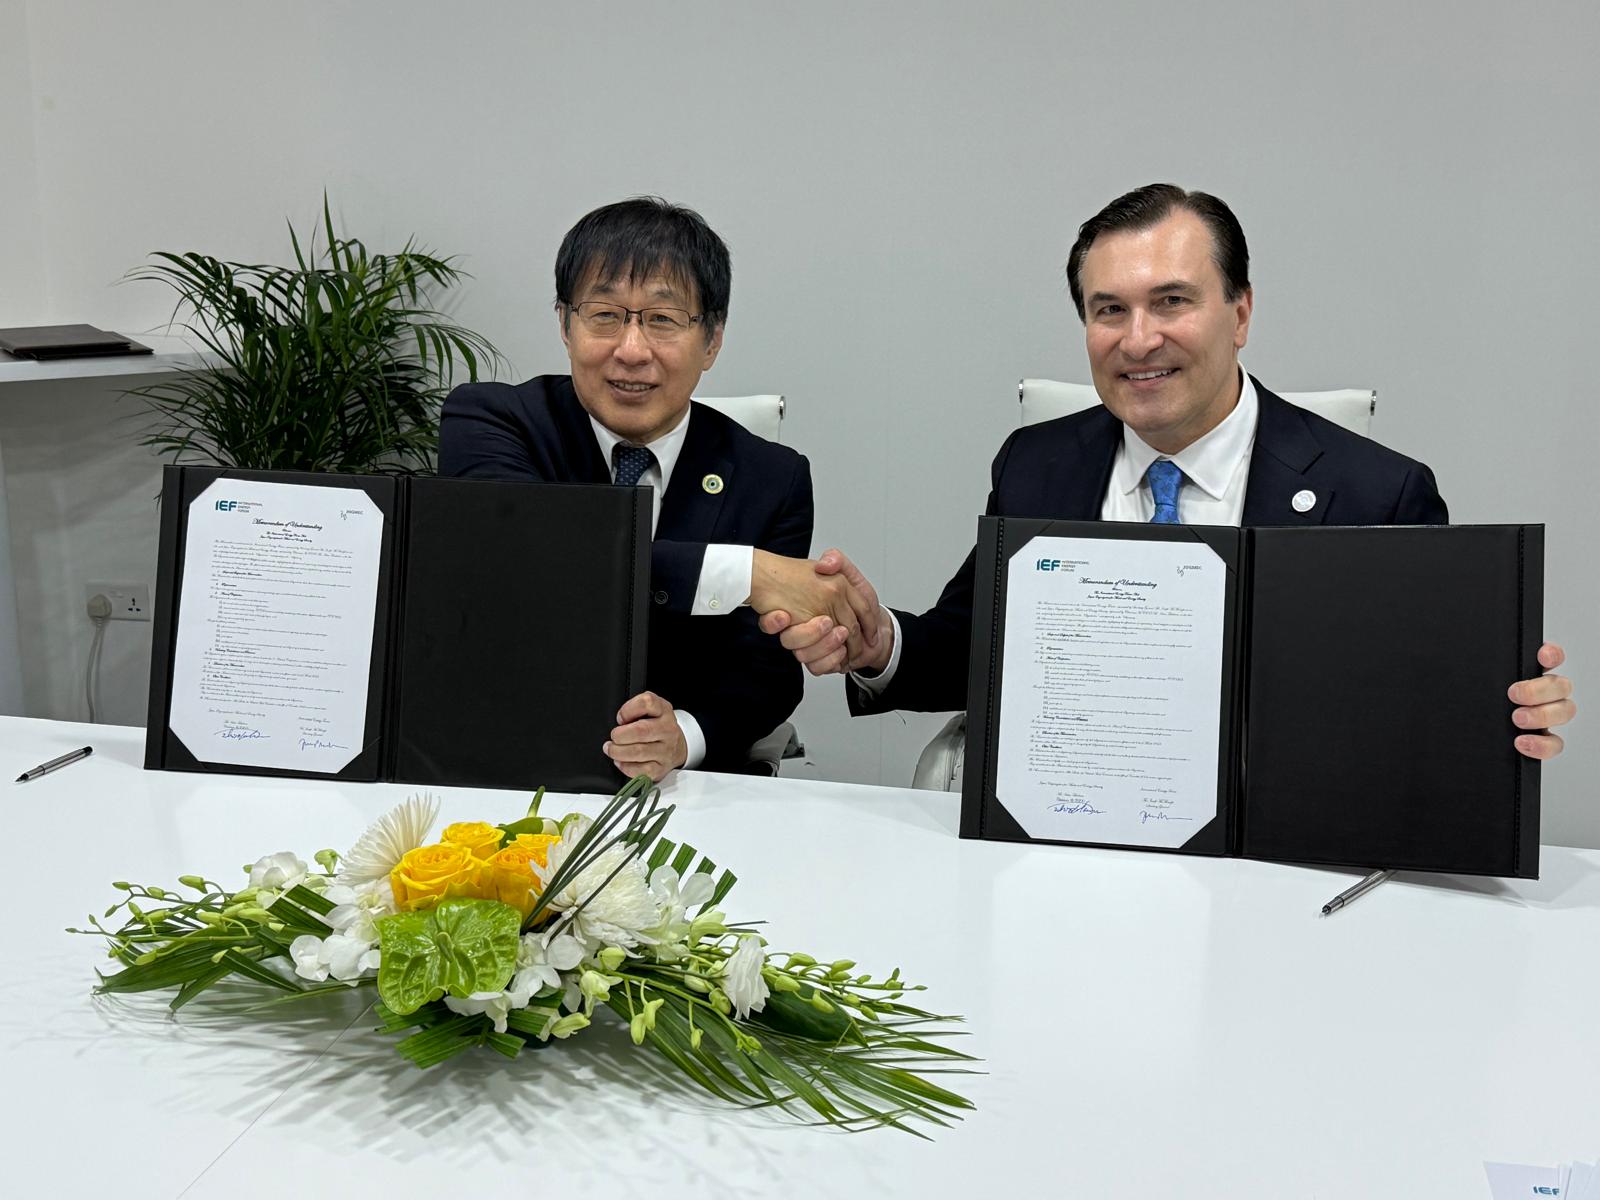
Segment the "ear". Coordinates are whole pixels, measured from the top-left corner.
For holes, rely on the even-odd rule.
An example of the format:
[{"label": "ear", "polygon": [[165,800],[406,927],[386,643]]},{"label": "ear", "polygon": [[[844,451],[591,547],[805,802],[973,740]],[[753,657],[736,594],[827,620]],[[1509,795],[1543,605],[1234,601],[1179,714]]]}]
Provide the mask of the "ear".
[{"label": "ear", "polygon": [[1253,288],[1247,287],[1234,304],[1236,324],[1233,343],[1237,351],[1246,346],[1250,321],[1253,310]]},{"label": "ear", "polygon": [[570,311],[562,302],[557,301],[554,306],[558,324],[558,332],[564,345],[570,353],[569,326],[570,320]]},{"label": "ear", "polygon": [[721,349],[723,337],[723,327],[720,323],[707,341],[705,353],[700,370],[703,372],[710,369],[714,363]]}]

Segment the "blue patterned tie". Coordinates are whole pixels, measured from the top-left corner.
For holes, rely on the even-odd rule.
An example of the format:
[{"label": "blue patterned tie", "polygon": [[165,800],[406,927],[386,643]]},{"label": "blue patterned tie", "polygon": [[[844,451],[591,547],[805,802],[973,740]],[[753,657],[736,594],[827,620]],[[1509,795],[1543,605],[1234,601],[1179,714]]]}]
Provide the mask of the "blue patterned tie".
[{"label": "blue patterned tie", "polygon": [[1146,476],[1155,505],[1155,511],[1150,523],[1169,524],[1181,523],[1178,511],[1178,494],[1184,479],[1183,472],[1175,463],[1164,459],[1153,462],[1148,469]]},{"label": "blue patterned tie", "polygon": [[637,485],[642,476],[656,461],[653,452],[648,448],[631,446],[621,443],[614,445],[613,454],[615,473],[614,478],[616,485],[629,487]]}]

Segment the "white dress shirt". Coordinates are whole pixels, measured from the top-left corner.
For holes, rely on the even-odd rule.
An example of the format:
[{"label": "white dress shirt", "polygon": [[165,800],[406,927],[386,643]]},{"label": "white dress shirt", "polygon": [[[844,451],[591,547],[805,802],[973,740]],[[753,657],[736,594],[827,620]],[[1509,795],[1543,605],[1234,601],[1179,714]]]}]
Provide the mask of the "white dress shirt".
[{"label": "white dress shirt", "polygon": [[[753,567],[753,547],[724,544],[708,544],[691,610],[691,616],[715,616],[730,613],[749,599]],[[659,519],[663,496],[682,450],[692,412],[691,407],[673,429],[644,445],[653,452],[654,462],[637,481],[652,490],[651,532],[653,537]],[[686,768],[698,767],[706,755],[705,737],[696,719],[683,709],[673,708],[687,745]],[[625,440],[589,416],[590,424],[614,481],[613,448]]]},{"label": "white dress shirt", "polygon": [[[1146,476],[1151,463],[1164,457],[1177,464],[1185,476],[1178,498],[1179,520],[1185,524],[1240,526],[1259,411],[1259,402],[1253,381],[1241,365],[1241,393],[1233,410],[1212,430],[1175,455],[1166,455],[1150,446],[1125,424],[1101,507],[1100,520],[1149,523],[1156,507]],[[898,668],[903,641],[897,619],[887,609],[894,639],[889,662],[881,673],[872,677],[853,671],[852,678],[868,693],[877,694],[886,688]]]}]

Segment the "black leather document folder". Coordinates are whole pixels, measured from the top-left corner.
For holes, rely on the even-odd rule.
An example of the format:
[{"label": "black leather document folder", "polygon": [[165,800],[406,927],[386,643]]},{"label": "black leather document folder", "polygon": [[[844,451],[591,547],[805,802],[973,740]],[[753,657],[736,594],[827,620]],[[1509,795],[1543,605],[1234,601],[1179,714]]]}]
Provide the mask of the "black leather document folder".
[{"label": "black leather document folder", "polygon": [[[651,498],[644,488],[167,467],[165,473],[145,764],[146,768],[610,793],[623,781],[601,748],[624,701],[644,688]],[[276,521],[259,484],[359,491],[349,504],[317,495],[328,525],[347,518],[372,521],[375,582],[317,541],[322,521]],[[329,663],[357,672],[354,690],[330,684]],[[364,715],[327,697],[356,695],[365,686]],[[339,710],[352,735],[343,740],[322,713]],[[225,545],[211,532],[229,520]],[[299,766],[300,750],[321,765]]]},{"label": "black leather document folder", "polygon": [[[1533,878],[1538,875],[1540,764],[1515,752],[1508,685],[1542,672],[1543,527],[1538,525],[1341,528],[1231,528],[983,518],[980,522],[961,836],[1157,849],[1371,869],[1386,868]],[[1215,606],[1190,606],[1176,580],[1206,565],[1213,572]],[[1129,578],[1103,578],[1102,561],[1152,563]],[[1220,651],[1198,672],[1183,654],[1201,642]],[[1167,544],[1148,559],[1122,553],[1139,542]],[[1214,733],[1216,756],[1192,753],[1198,737],[1208,748]],[[1192,683],[1197,688],[1186,707],[1172,698]],[[1102,556],[1101,542],[1121,544]]]},{"label": "black leather document folder", "polygon": [[44,361],[80,357],[152,354],[151,348],[115,333],[107,332],[86,324],[72,324],[0,329],[0,348],[16,357]]}]

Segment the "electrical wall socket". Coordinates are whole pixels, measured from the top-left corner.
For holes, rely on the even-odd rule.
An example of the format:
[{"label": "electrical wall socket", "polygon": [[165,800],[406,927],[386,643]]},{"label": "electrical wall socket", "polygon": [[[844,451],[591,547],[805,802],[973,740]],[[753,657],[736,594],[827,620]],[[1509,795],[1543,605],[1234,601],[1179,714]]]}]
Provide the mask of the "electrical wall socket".
[{"label": "electrical wall socket", "polygon": [[86,605],[98,594],[104,594],[111,603],[110,620],[124,620],[148,622],[152,620],[149,587],[141,583],[116,583],[90,582],[85,585],[84,599]]}]

